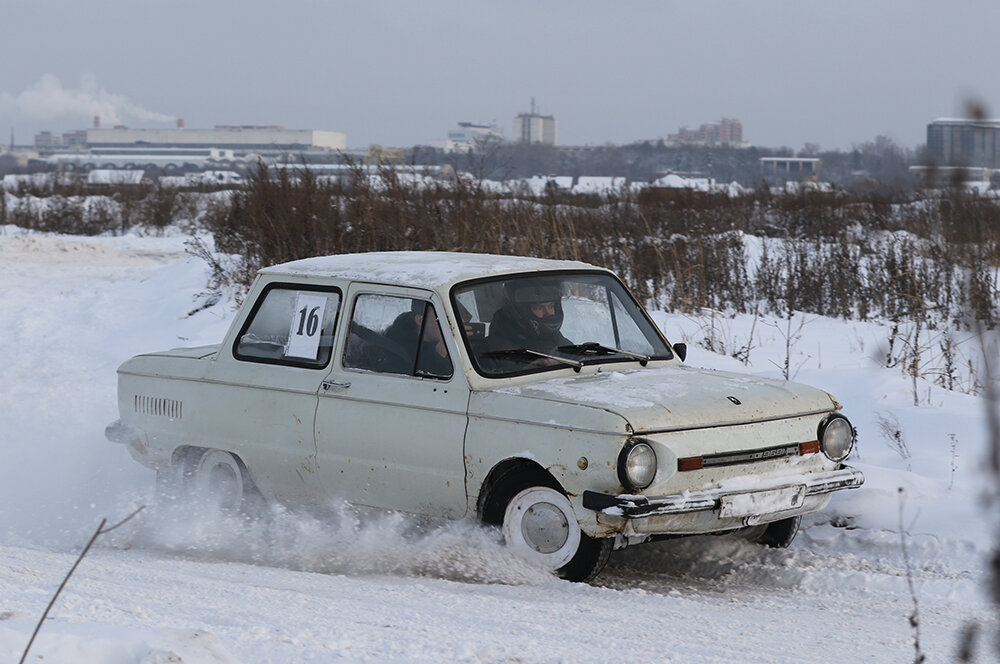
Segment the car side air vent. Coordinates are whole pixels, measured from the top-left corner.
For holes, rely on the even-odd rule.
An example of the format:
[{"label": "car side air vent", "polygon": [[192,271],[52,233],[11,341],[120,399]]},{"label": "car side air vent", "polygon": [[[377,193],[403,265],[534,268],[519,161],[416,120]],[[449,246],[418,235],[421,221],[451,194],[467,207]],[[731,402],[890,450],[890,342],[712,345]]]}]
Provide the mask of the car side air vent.
[{"label": "car side air vent", "polygon": [[165,417],[171,419],[182,419],[183,415],[182,402],[178,400],[160,397],[156,397],[140,395],[134,395],[134,409],[136,413],[154,416]]}]

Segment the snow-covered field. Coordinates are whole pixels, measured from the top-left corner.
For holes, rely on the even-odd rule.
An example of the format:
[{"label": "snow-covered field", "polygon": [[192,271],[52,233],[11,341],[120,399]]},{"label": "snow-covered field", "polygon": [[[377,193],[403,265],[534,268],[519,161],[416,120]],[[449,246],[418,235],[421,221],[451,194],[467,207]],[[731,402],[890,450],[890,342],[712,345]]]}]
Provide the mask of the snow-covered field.
[{"label": "snow-covered field", "polygon": [[[85,238],[33,234],[0,226],[0,646],[0,662],[17,661],[49,599],[102,518],[114,523],[143,503],[149,506],[125,526],[99,539],[63,592],[30,652],[29,662],[92,664],[147,664],[221,662],[906,662],[915,657],[909,577],[919,602],[920,646],[932,662],[955,661],[961,634],[970,623],[980,624],[976,662],[996,662],[997,610],[989,603],[986,566],[999,521],[981,500],[988,487],[984,400],[920,383],[915,407],[911,381],[875,361],[888,332],[880,325],[809,317],[792,349],[795,378],[836,394],[861,434],[854,464],[868,476],[864,488],[836,495],[827,511],[812,516],[789,550],[767,550],[727,536],[674,540],[617,552],[594,585],[564,583],[508,555],[491,534],[470,523],[420,525],[398,515],[362,516],[345,507],[334,520],[323,520],[279,510],[257,523],[225,519],[191,506],[159,507],[151,503],[152,473],[132,461],[121,446],[104,441],[103,427],[116,417],[115,368],[136,352],[220,341],[234,307],[227,301],[197,311],[206,279],[205,265],[185,254],[182,235]],[[688,362],[779,377],[786,349],[782,327],[762,320],[753,329],[749,367],[691,344]],[[711,320],[659,313],[654,317],[672,339],[697,341]],[[718,335],[735,348],[751,339],[751,319],[715,320]]]}]

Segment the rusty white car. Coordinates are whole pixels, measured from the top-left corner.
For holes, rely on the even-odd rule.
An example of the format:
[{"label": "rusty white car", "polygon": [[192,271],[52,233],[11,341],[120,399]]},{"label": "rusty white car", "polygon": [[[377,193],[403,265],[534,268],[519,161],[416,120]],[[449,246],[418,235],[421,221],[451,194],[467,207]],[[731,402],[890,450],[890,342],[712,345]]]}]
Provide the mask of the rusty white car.
[{"label": "rusty white car", "polygon": [[804,514],[825,508],[834,491],[861,486],[863,474],[844,464],[855,442],[855,430],[828,393],[798,384],[686,366],[684,344],[670,344],[621,281],[607,270],[580,262],[440,252],[388,252],[309,258],[261,270],[221,344],[156,352],[132,357],[118,368],[120,418],[105,433],[161,477],[179,476],[186,489],[213,486],[222,509],[239,510],[258,500],[322,508],[336,501],[450,519],[473,518],[498,527],[510,548],[572,580],[589,580],[601,570],[613,549],[671,536],[734,531],[769,546],[788,546]]}]

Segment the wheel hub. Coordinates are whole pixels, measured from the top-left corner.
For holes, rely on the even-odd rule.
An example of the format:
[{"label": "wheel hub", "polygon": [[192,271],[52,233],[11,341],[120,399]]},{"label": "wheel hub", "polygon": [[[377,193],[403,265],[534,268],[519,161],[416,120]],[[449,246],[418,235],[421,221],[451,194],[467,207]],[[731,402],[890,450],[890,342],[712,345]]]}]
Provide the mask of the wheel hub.
[{"label": "wheel hub", "polygon": [[564,546],[568,539],[570,530],[565,514],[555,505],[545,502],[533,504],[526,509],[521,524],[521,531],[526,543],[536,551],[546,554],[554,553]]}]

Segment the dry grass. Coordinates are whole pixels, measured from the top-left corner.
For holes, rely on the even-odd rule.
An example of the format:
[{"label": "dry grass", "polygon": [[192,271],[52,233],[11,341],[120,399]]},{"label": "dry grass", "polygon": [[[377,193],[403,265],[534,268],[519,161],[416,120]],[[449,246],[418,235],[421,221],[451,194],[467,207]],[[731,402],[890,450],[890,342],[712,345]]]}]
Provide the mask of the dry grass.
[{"label": "dry grass", "polygon": [[[348,181],[327,183],[308,171],[284,171],[275,178],[260,170],[204,219],[222,251],[242,256],[241,266],[231,277],[244,285],[261,266],[314,255],[392,250],[446,250],[575,259],[607,267],[621,274],[640,298],[673,310],[694,311],[704,308],[752,313],[761,301],[773,312],[793,310],[848,318],[926,319],[929,327],[981,320],[992,327],[998,322],[996,269],[1000,262],[1000,204],[957,191],[916,201],[887,195],[814,192],[775,196],[763,191],[743,198],[686,190],[645,190],[635,195],[624,190],[604,197],[559,194],[491,193],[474,180],[416,185],[402,181],[394,171],[384,169],[374,178],[358,167]],[[763,260],[752,264],[748,257],[748,235],[765,244]]]},{"label": "dry grass", "polygon": [[[861,193],[810,191],[775,196],[765,189],[743,196],[672,189],[623,190],[602,196],[549,191],[537,196],[526,191],[494,193],[475,180],[413,182],[386,168],[372,174],[357,166],[346,180],[328,180],[308,170],[256,171],[227,195],[208,196],[208,190],[180,190],[155,186],[97,186],[79,180],[11,192],[0,207],[0,222],[44,231],[89,234],[125,232],[134,227],[161,228],[182,219],[195,220],[215,236],[217,250],[238,256],[223,279],[245,287],[260,267],[314,255],[391,250],[445,250],[577,259],[618,271],[641,299],[661,308],[682,311],[714,310],[777,313],[797,311],[849,318],[881,318],[899,322],[919,320],[925,328],[969,327],[976,319],[992,329],[998,322],[997,270],[1000,265],[1000,203],[956,190],[915,198],[885,188]],[[763,251],[748,251],[749,243],[763,244]]]}]

